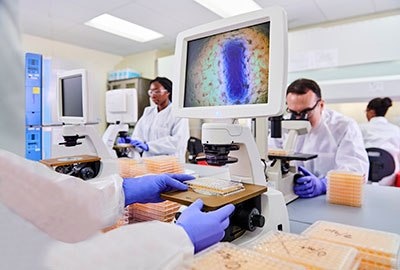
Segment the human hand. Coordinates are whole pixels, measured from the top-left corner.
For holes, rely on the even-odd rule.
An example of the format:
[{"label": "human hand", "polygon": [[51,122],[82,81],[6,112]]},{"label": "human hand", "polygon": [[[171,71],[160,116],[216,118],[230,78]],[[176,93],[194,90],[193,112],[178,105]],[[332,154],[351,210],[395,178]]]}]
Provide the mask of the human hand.
[{"label": "human hand", "polygon": [[188,188],[186,184],[182,183],[183,181],[192,180],[195,178],[191,175],[183,174],[160,174],[158,175],[148,175],[140,177],[132,178],[123,178],[123,188],[125,196],[125,206],[129,205],[133,203],[155,203],[163,201],[160,197],[161,192],[167,192],[175,189],[178,190],[187,190]]},{"label": "human hand", "polygon": [[325,177],[320,179],[318,178],[302,166],[299,166],[298,169],[304,176],[300,177],[295,180],[294,191],[295,194],[302,198],[309,198],[317,196],[326,193],[327,180]]},{"label": "human hand", "polygon": [[149,146],[145,143],[139,140],[136,140],[134,139],[130,141],[131,145],[135,146],[134,147],[142,149],[143,151],[147,151],[149,150]]},{"label": "human hand", "polygon": [[203,202],[200,198],[183,211],[176,222],[176,224],[182,226],[191,240],[195,248],[195,252],[198,252],[218,242],[223,238],[225,233],[224,231],[229,225],[229,216],[231,215],[235,208],[231,203],[217,210],[208,212],[202,212]]},{"label": "human hand", "polygon": [[125,137],[118,137],[117,142],[117,144],[131,143],[131,137],[127,136]]}]

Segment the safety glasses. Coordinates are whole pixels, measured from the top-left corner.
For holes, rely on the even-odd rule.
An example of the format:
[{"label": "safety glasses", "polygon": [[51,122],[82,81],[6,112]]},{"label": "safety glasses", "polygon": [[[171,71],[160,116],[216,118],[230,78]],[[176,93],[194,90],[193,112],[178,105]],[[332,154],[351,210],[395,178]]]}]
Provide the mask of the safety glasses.
[{"label": "safety glasses", "polygon": [[290,120],[307,120],[308,118],[312,113],[317,106],[321,99],[318,99],[313,107],[304,109],[300,112],[298,112],[291,110],[288,107],[286,111],[291,114]]},{"label": "safety glasses", "polygon": [[153,89],[155,90],[150,89],[149,91],[148,89],[148,94],[149,96],[158,95],[164,94],[164,93],[168,91],[165,89]]}]

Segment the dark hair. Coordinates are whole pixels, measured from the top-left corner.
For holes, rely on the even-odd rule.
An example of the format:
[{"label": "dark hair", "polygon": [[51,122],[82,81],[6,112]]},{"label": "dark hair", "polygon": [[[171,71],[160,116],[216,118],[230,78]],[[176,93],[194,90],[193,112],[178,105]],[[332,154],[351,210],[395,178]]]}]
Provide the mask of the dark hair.
[{"label": "dark hair", "polygon": [[150,85],[151,84],[155,82],[157,82],[159,83],[170,93],[169,98],[171,102],[172,100],[172,81],[165,77],[156,77],[156,78],[150,81]]},{"label": "dark hair", "polygon": [[301,95],[305,94],[309,91],[311,91],[315,93],[317,97],[317,98],[321,99],[321,91],[319,85],[314,81],[309,79],[301,78],[296,80],[289,85],[287,89],[286,96],[290,93]]},{"label": "dark hair", "polygon": [[384,98],[375,98],[370,101],[367,106],[367,110],[374,110],[377,117],[378,116],[385,116],[386,112],[387,112],[388,108],[392,106],[392,101],[390,98],[386,97]]}]

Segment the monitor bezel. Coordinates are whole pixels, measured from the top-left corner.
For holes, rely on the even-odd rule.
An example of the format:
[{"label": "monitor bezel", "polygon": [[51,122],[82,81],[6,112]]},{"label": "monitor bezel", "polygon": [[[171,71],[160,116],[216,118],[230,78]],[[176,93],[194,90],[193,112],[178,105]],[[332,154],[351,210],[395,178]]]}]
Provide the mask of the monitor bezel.
[{"label": "monitor bezel", "polygon": [[[106,97],[105,101],[106,105],[106,119],[107,123],[111,123],[114,124],[118,122],[120,123],[133,124],[138,121],[138,96],[137,89],[133,88],[123,88],[119,89],[108,90],[106,93]],[[120,111],[110,111],[111,102],[119,101],[117,100],[121,98],[125,101],[126,110],[123,110],[124,104],[120,104]]]},{"label": "monitor bezel", "polygon": [[[269,8],[233,17],[227,18],[196,27],[185,31],[178,34],[176,43],[175,56],[176,70],[174,80],[173,103],[173,109],[176,116],[181,117],[207,119],[236,118],[245,118],[264,117],[278,115],[283,113],[285,102],[285,96],[287,80],[287,25],[286,12],[280,7]],[[263,104],[230,105],[220,106],[188,107],[184,107],[186,70],[187,50],[188,42],[194,40],[238,29],[260,24],[266,22],[270,22],[270,46],[269,77],[268,81],[269,89],[268,97],[269,103]]]},{"label": "monitor bezel", "polygon": [[[57,101],[58,107],[57,111],[58,115],[58,121],[64,124],[86,124],[88,120],[88,103],[87,105],[88,97],[87,74],[85,69],[78,69],[74,70],[64,71],[57,74]],[[63,115],[63,111],[62,88],[62,80],[76,76],[80,76],[82,79],[82,108],[83,116],[67,116]]]}]

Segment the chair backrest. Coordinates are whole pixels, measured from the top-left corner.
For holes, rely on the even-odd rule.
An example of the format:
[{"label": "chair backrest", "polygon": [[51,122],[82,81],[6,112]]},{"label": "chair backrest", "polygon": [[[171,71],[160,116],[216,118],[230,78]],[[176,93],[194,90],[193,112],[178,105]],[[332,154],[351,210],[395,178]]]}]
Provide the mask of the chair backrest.
[{"label": "chair backrest", "polygon": [[390,175],[394,173],[395,169],[395,162],[393,156],[387,151],[383,149],[377,148],[366,148],[370,164],[368,180],[372,182],[379,182],[383,178]]}]

